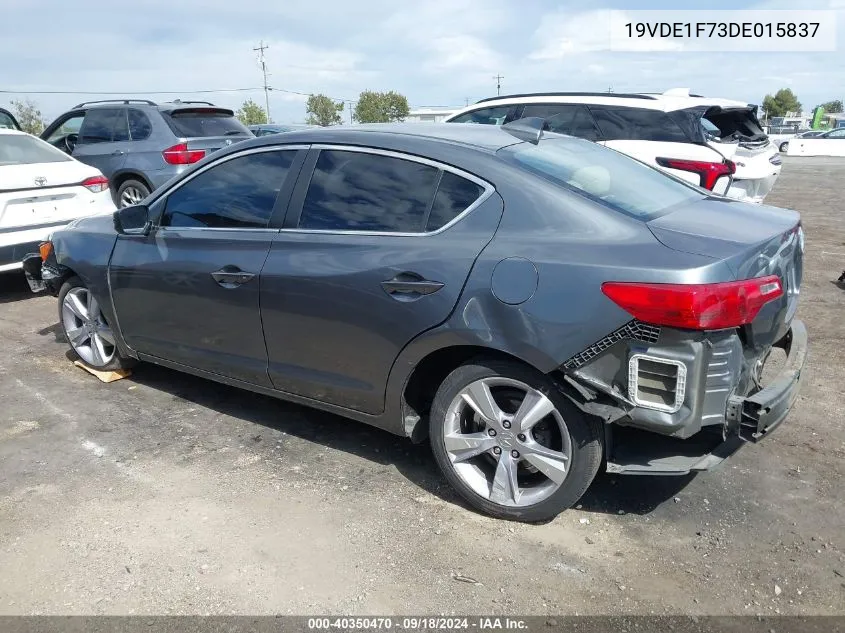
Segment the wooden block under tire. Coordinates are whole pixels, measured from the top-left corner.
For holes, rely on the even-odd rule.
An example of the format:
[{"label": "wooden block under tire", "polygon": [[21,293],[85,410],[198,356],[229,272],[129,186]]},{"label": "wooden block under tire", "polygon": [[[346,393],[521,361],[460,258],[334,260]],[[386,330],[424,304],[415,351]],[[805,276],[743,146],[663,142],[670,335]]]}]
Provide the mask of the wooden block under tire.
[{"label": "wooden block under tire", "polygon": [[131,375],[131,370],[127,369],[122,369],[107,371],[100,371],[90,367],[78,360],[74,361],[74,365],[84,370],[98,378],[101,382],[108,383],[116,381]]}]

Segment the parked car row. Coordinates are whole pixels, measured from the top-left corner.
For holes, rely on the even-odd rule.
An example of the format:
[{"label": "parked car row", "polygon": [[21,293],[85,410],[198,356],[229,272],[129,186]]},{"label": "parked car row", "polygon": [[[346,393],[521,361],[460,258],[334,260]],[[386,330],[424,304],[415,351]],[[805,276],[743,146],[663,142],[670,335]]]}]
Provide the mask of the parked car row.
[{"label": "parked car row", "polygon": [[659,94],[584,93],[540,93],[503,96],[483,100],[447,118],[446,122],[457,123],[502,124],[527,117],[542,117],[546,122],[547,130],[579,137],[605,145],[690,182],[720,194],[750,202],[760,203],[773,187],[781,170],[781,159],[776,148],[769,142],[756,117],[756,106],[741,102],[691,95],[687,89],[673,89]]},{"label": "parked car row", "polygon": [[[428,440],[443,475],[471,506],[498,517],[527,521],[547,520],[577,502],[600,469],[623,474],[682,474],[712,468],[744,444],[762,439],[783,422],[797,397],[807,346],[807,332],[796,316],[805,243],[798,213],[713,195],[725,164],[710,147],[723,143],[750,165],[770,154],[770,144],[758,134],[745,108],[710,104],[672,110],[667,99],[644,97],[580,97],[551,109],[527,96],[480,106],[467,117],[505,125],[377,125],[305,129],[217,147],[240,132],[227,115],[202,104],[95,106],[85,112],[70,144],[74,153],[86,145],[88,114],[96,111],[103,143],[133,143],[114,139],[136,109],[149,122],[147,139],[190,131],[191,142],[155,159],[179,170],[142,201],[106,216],[81,219],[60,230],[23,262],[31,287],[57,295],[60,325],[73,352],[94,369],[115,369],[143,360],[342,415],[418,441]],[[756,201],[765,189],[763,177],[721,185]],[[772,348],[783,348],[786,357],[774,382],[763,383],[763,370]],[[702,146],[680,139],[703,132],[703,115],[724,135]],[[623,150],[640,151],[646,142],[654,160],[634,161]],[[598,143],[553,133],[592,130]],[[659,120],[671,136],[653,138]]]}]

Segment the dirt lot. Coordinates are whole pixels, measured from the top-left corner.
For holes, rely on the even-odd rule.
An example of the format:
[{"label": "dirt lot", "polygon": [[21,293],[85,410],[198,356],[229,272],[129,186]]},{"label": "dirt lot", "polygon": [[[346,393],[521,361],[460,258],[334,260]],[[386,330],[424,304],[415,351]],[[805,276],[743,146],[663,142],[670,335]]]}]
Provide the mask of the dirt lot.
[{"label": "dirt lot", "polygon": [[690,478],[628,478],[600,476],[578,508],[541,527],[488,520],[462,506],[439,476],[428,449],[352,422],[151,366],[140,366],[131,378],[106,385],[71,365],[58,331],[55,298],[30,295],[20,275],[0,275],[0,578],[0,614],[256,613],[490,613],[557,614],[564,613],[845,614],[845,504],[841,503],[845,469],[842,386],[845,382],[845,291],[832,283],[845,267],[845,227],[842,194],[845,160],[788,159],[770,203],[802,210],[808,249],[800,314],[810,330],[811,355],[802,397],[789,421],[763,444],[746,447],[719,471]]}]

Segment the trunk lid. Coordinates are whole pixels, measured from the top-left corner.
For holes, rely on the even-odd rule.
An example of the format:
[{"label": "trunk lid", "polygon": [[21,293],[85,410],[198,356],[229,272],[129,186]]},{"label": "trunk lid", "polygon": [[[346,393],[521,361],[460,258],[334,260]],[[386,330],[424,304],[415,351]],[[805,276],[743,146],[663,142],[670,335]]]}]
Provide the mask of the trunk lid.
[{"label": "trunk lid", "polygon": [[803,273],[804,239],[798,212],[773,207],[712,199],[704,199],[652,220],[647,225],[656,238],[665,246],[681,252],[706,256],[725,261],[738,279],[747,279],[769,275],[778,275],[783,289],[783,295],[764,306],[753,323],[746,327],[746,344],[757,350],[766,349],[785,335],[795,314]]},{"label": "trunk lid", "polygon": [[168,124],[177,136],[186,140],[188,150],[203,150],[208,154],[248,138],[254,138],[254,134],[235,117],[232,110],[214,107],[198,107],[192,106],[176,108],[162,113]]}]

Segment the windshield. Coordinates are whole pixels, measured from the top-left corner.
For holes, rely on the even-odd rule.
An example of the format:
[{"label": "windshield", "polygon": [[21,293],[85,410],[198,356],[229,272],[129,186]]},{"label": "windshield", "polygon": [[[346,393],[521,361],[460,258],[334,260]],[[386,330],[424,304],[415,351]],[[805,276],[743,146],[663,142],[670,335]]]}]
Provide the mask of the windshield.
[{"label": "windshield", "polygon": [[62,162],[71,160],[67,155],[43,141],[28,135],[16,134],[1,134],[0,139],[0,165],[28,164]]},{"label": "windshield", "polygon": [[574,139],[546,139],[536,145],[521,143],[500,149],[497,154],[507,161],[566,188],[577,192],[623,213],[647,221],[678,205],[703,199],[706,195],[703,191],[663,173],[623,154],[594,143]]},{"label": "windshield", "polygon": [[229,136],[252,136],[251,132],[235,117],[228,110],[202,109],[188,109],[178,110],[168,113],[163,113],[176,134],[185,138],[200,137]]}]

